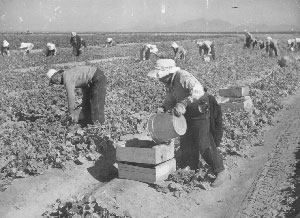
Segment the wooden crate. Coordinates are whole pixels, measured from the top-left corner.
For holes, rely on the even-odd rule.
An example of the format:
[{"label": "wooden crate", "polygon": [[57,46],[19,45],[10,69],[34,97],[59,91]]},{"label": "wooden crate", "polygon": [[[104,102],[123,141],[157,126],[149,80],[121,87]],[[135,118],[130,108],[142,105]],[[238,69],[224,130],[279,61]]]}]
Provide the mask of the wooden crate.
[{"label": "wooden crate", "polygon": [[135,165],[131,163],[119,162],[118,165],[119,178],[134,180],[148,183],[153,184],[160,181],[167,179],[168,175],[176,170],[176,162],[175,158],[172,159],[155,166],[149,166],[144,167],[141,165]]},{"label": "wooden crate", "polygon": [[137,138],[117,143],[116,151],[116,155],[117,161],[130,162],[156,165],[171,159],[174,158],[174,143],[172,142],[169,144],[162,144],[156,145],[152,140],[146,139],[142,140]]},{"label": "wooden crate", "polygon": [[232,102],[228,101],[221,103],[220,104],[222,110],[233,110],[233,111],[237,110],[241,110],[251,112],[253,109],[253,103],[250,97],[249,99],[247,99],[241,102]]},{"label": "wooden crate", "polygon": [[238,97],[236,98],[240,97],[247,96],[249,95],[249,86],[231,86],[233,87],[224,88],[219,90],[219,95],[223,97]]}]

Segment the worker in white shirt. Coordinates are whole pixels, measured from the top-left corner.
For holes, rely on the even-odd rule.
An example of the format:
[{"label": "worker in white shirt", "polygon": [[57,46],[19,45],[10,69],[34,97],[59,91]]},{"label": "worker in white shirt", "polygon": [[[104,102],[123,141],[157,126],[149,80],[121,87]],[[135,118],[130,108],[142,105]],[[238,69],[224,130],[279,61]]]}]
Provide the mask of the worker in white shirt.
[{"label": "worker in white shirt", "polygon": [[270,38],[272,37],[267,37],[266,44],[266,52],[269,53],[269,56],[272,56],[274,50],[275,56],[279,56],[278,55],[279,50],[277,40]]},{"label": "worker in white shirt", "polygon": [[31,50],[33,49],[34,45],[33,43],[26,43],[22,42],[20,48],[20,49],[24,50],[24,55],[30,53]]},{"label": "worker in white shirt", "polygon": [[47,45],[46,49],[45,54],[47,57],[51,55],[54,56],[52,55],[56,55],[57,51],[55,44],[51,43],[47,43]]},{"label": "worker in white shirt", "polygon": [[114,38],[107,38],[106,44],[105,47],[111,47],[116,45],[116,42],[112,39]]},{"label": "worker in white shirt", "polygon": [[150,58],[151,53],[155,54],[155,56],[158,52],[158,49],[156,45],[149,44],[146,44],[142,45],[142,47],[140,51],[140,59],[141,61],[145,60],[149,60]]},{"label": "worker in white shirt", "polygon": [[3,57],[5,53],[7,56],[10,56],[9,47],[9,43],[5,40],[4,40],[2,45],[1,48],[1,54]]},{"label": "worker in white shirt", "polygon": [[174,59],[181,59],[185,60],[186,58],[187,51],[181,46],[180,46],[175,42],[173,42],[171,46],[174,52]]},{"label": "worker in white shirt", "polygon": [[210,41],[206,40],[207,41],[200,42],[196,42],[199,48],[199,52],[200,56],[205,55],[211,55],[213,60],[215,60],[216,56],[215,51],[214,43]]}]

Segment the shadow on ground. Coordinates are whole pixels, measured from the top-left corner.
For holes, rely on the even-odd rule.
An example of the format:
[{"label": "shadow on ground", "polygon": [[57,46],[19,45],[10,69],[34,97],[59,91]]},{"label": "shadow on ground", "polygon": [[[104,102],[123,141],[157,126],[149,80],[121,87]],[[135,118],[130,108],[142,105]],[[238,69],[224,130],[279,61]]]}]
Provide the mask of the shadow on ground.
[{"label": "shadow on ground", "polygon": [[118,170],[116,167],[116,149],[112,146],[114,145],[109,145],[103,152],[101,157],[95,162],[95,165],[87,169],[90,174],[96,179],[101,182],[108,182],[113,179],[117,177],[118,177]]}]

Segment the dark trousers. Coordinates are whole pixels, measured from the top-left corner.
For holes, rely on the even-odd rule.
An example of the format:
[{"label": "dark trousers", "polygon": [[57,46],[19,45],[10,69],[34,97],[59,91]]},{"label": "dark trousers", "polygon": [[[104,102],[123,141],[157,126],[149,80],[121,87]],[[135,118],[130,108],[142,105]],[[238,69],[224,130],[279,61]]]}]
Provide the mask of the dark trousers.
[{"label": "dark trousers", "polygon": [[82,89],[83,95],[82,105],[82,109],[81,113],[83,113],[84,120],[79,123],[84,124],[82,125],[92,124],[96,122],[100,122],[101,124],[105,122],[104,108],[105,104],[106,91],[107,83],[107,79],[105,75],[104,76],[104,72],[99,69],[98,68],[93,77],[93,78],[88,87]]},{"label": "dark trousers", "polygon": [[275,56],[278,56],[278,46],[274,44],[270,44],[272,45],[267,45],[266,48],[266,52],[269,53],[269,57],[270,55],[271,57],[274,50]]},{"label": "dark trousers", "polygon": [[182,163],[183,167],[189,166],[193,169],[197,169],[198,167],[200,155],[206,161],[208,165],[210,165],[215,173],[219,173],[225,169],[224,167],[222,155],[220,153],[217,149],[212,135],[210,131],[210,120],[209,115],[204,115],[195,119],[187,120],[187,129],[186,134],[180,137],[180,147],[182,154]]},{"label": "dark trousers", "polygon": [[73,48],[73,53],[72,51],[73,55],[77,56],[81,56],[79,55],[83,52],[82,51],[81,49],[76,47],[75,45]]},{"label": "dark trousers", "polygon": [[51,50],[47,49],[46,54],[47,58],[49,56],[53,56],[55,52],[55,50]]}]

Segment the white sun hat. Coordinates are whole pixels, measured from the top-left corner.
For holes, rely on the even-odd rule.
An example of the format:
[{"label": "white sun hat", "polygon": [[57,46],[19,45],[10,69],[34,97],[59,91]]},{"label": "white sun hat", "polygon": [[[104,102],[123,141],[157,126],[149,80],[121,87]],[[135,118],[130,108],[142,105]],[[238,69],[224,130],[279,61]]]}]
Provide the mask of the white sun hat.
[{"label": "white sun hat", "polygon": [[272,40],[272,38],[271,37],[267,37],[267,40]]},{"label": "white sun hat", "polygon": [[178,48],[179,47],[177,43],[175,42],[173,42],[171,46],[171,47],[176,48]]},{"label": "white sun hat", "polygon": [[47,72],[47,76],[50,80],[51,78],[57,71],[55,69],[51,69]]},{"label": "white sun hat", "polygon": [[3,47],[8,47],[9,45],[9,44],[5,39],[3,42]]},{"label": "white sun hat", "polygon": [[150,52],[156,54],[158,51],[158,49],[156,45],[150,45]]},{"label": "white sun hat", "polygon": [[112,38],[107,38],[107,42],[111,42],[112,40]]},{"label": "white sun hat", "polygon": [[162,78],[170,74],[174,68],[177,68],[174,60],[172,59],[159,59],[159,61],[158,59],[154,68],[156,68],[155,69],[151,71],[147,74],[147,76],[155,78]]},{"label": "white sun hat", "polygon": [[73,37],[76,36],[76,32],[71,32],[71,36]]}]

